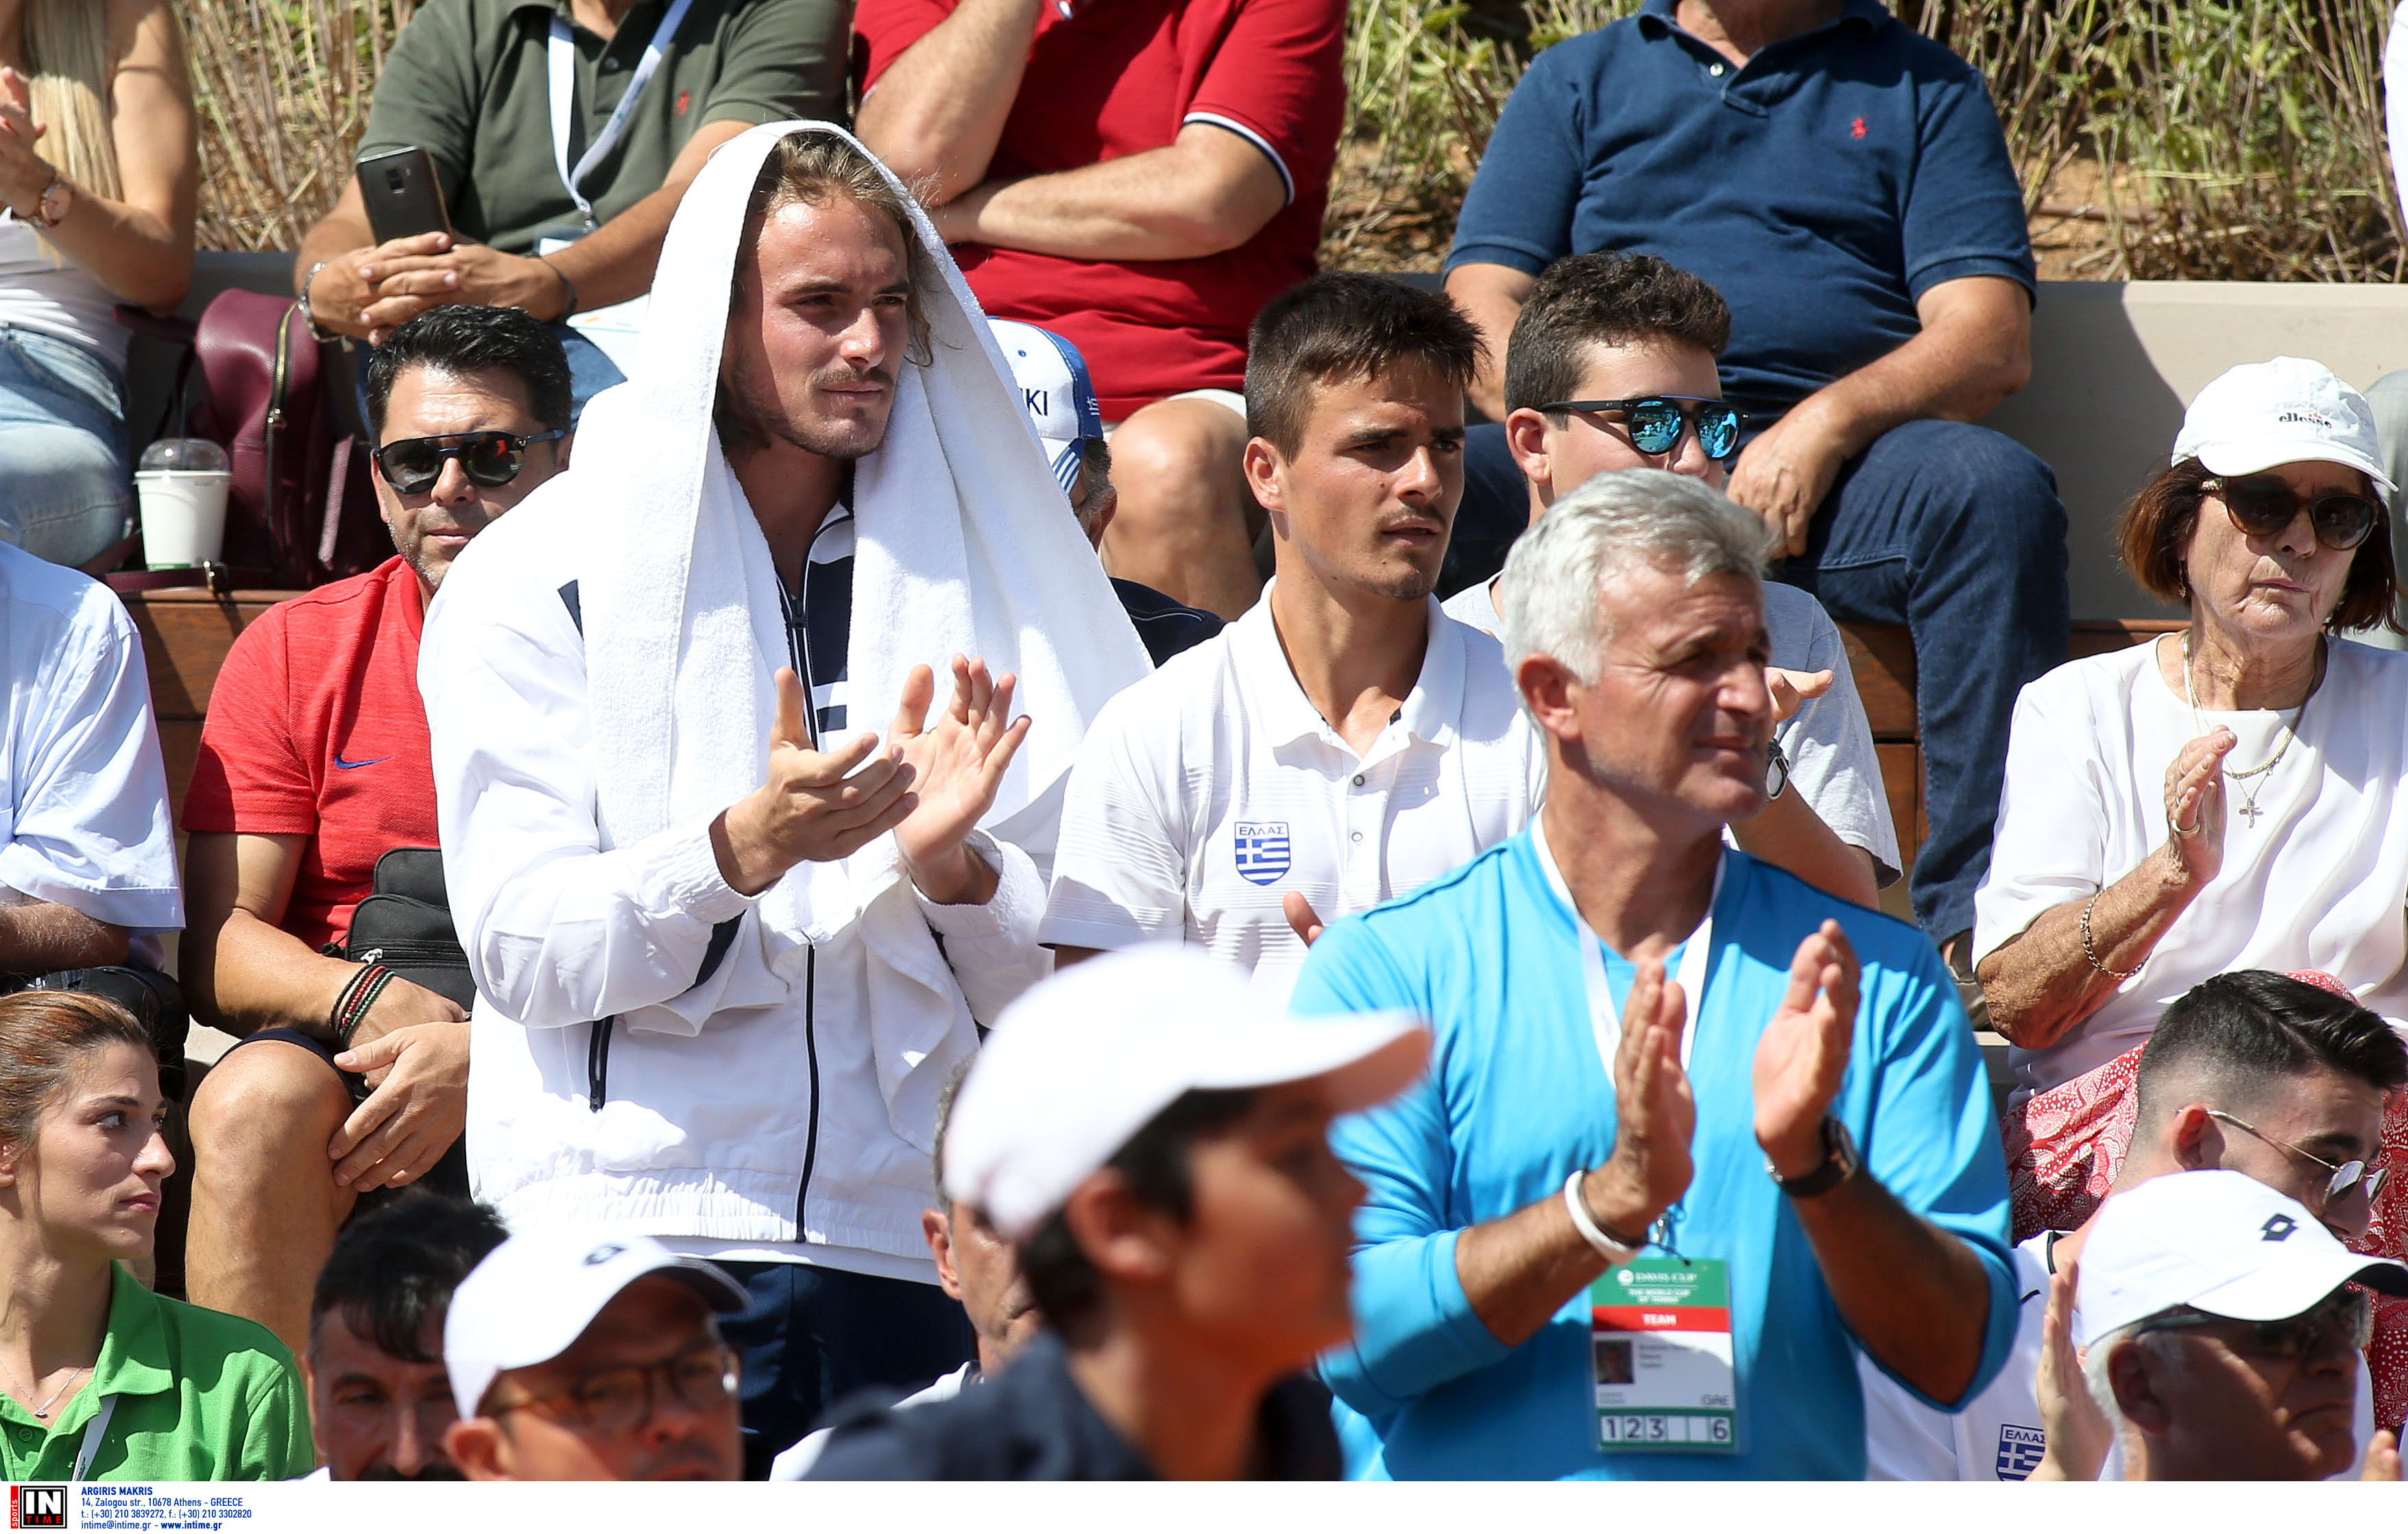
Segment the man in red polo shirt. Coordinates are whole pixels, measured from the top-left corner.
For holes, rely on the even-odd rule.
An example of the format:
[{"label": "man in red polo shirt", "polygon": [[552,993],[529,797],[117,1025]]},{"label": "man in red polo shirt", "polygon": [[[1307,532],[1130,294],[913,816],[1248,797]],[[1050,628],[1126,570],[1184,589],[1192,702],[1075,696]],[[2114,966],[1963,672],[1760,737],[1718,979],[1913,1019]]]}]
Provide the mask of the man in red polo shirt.
[{"label": "man in red polo shirt", "polygon": [[437,846],[435,794],[417,670],[424,607],[466,541],[565,464],[571,387],[561,345],[546,327],[514,309],[448,305],[400,326],[369,363],[366,399],[377,447],[376,491],[398,554],[378,569],[272,607],[236,639],[216,680],[182,818],[189,836],[181,978],[194,1016],[244,1039],[209,1072],[192,1102],[195,1176],[187,1265],[191,1299],[265,1324],[297,1353],[307,1345],[311,1285],[360,1196],[437,1173],[466,1192],[456,1145],[465,1119],[468,1041],[462,1004],[378,965],[321,952],[346,940],[387,851]]},{"label": "man in red polo shirt", "polygon": [[1340,64],[1345,0],[861,0],[855,18],[862,95],[859,136],[906,179],[925,190],[931,214],[985,308],[1066,335],[1088,360],[1109,423],[1120,506],[1104,546],[1112,574],[1233,619],[1259,594],[1251,546],[1262,517],[1243,484],[1245,334],[1263,304],[1311,274],[1345,102]]}]

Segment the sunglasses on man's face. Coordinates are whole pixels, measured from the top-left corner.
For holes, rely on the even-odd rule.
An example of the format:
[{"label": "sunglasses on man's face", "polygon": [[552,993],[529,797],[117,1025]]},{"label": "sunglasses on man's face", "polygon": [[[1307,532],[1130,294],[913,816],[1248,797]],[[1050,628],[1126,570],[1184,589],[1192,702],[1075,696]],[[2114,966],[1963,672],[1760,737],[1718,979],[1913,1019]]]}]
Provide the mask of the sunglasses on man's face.
[{"label": "sunglasses on man's face", "polygon": [[2200,488],[2221,499],[2234,525],[2251,537],[2276,537],[2290,526],[2304,504],[2316,538],[2327,547],[2342,552],[2357,547],[2382,520],[2386,513],[2382,504],[2361,495],[2340,493],[2305,497],[2279,476],[2204,480]]},{"label": "sunglasses on man's face", "polygon": [[2344,1289],[2306,1313],[2274,1321],[2242,1321],[2184,1308],[2145,1319],[2135,1328],[2135,1332],[2204,1328],[2217,1329],[2236,1351],[2272,1360],[2297,1361],[2347,1349],[2362,1350],[2372,1342],[2373,1314],[2371,1296],[2360,1290]]},{"label": "sunglasses on man's face", "polygon": [[510,484],[523,470],[525,450],[530,444],[557,440],[566,434],[558,429],[523,435],[494,431],[392,441],[376,449],[371,455],[384,479],[402,494],[419,494],[432,490],[441,475],[446,461],[457,459],[469,481],[485,488],[499,488]]},{"label": "sunglasses on man's face", "polygon": [[1684,396],[1658,395],[1623,399],[1554,402],[1539,406],[1542,414],[1555,415],[1572,413],[1619,415],[1634,448],[1652,457],[1668,453],[1677,447],[1684,431],[1693,425],[1700,447],[1710,459],[1721,462],[1736,454],[1746,418],[1734,406],[1723,401]]}]

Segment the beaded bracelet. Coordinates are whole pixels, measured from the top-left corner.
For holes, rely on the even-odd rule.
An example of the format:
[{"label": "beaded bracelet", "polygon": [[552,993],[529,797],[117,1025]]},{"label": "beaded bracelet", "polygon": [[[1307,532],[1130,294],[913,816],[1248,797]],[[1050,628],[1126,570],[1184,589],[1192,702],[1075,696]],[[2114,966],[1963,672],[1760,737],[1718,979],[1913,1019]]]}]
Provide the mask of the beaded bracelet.
[{"label": "beaded bracelet", "polygon": [[2079,922],[2084,955],[2094,970],[2100,973],[2118,980],[2128,978],[2140,973],[2138,968],[2127,971],[2113,970],[2102,963],[2097,953],[2092,934],[2091,920],[2092,910],[2103,890],[2093,895],[2086,904]]},{"label": "beaded bracelet", "polygon": [[351,1037],[382,991],[394,976],[394,971],[384,965],[366,965],[353,974],[338,995],[330,1016],[330,1025],[337,1043],[346,1049],[350,1046]]}]

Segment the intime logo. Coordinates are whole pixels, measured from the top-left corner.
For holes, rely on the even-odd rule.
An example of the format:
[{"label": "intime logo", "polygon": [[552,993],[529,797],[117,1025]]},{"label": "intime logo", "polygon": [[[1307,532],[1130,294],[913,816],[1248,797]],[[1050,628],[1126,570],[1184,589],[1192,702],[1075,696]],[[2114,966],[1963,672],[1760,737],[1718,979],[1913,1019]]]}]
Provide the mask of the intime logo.
[{"label": "intime logo", "polygon": [[66,1507],[67,1488],[64,1485],[11,1484],[9,1502],[9,1527],[14,1528],[64,1528],[67,1527]]}]

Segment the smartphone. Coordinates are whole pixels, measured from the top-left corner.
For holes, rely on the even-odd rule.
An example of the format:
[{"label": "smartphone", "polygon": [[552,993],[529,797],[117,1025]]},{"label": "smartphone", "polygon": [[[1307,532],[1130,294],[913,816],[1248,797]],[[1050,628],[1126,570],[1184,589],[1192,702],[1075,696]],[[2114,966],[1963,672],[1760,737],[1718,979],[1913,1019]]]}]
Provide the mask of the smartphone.
[{"label": "smartphone", "polygon": [[447,209],[430,153],[423,148],[413,146],[360,158],[355,167],[366,215],[376,244],[419,234],[450,230]]}]

